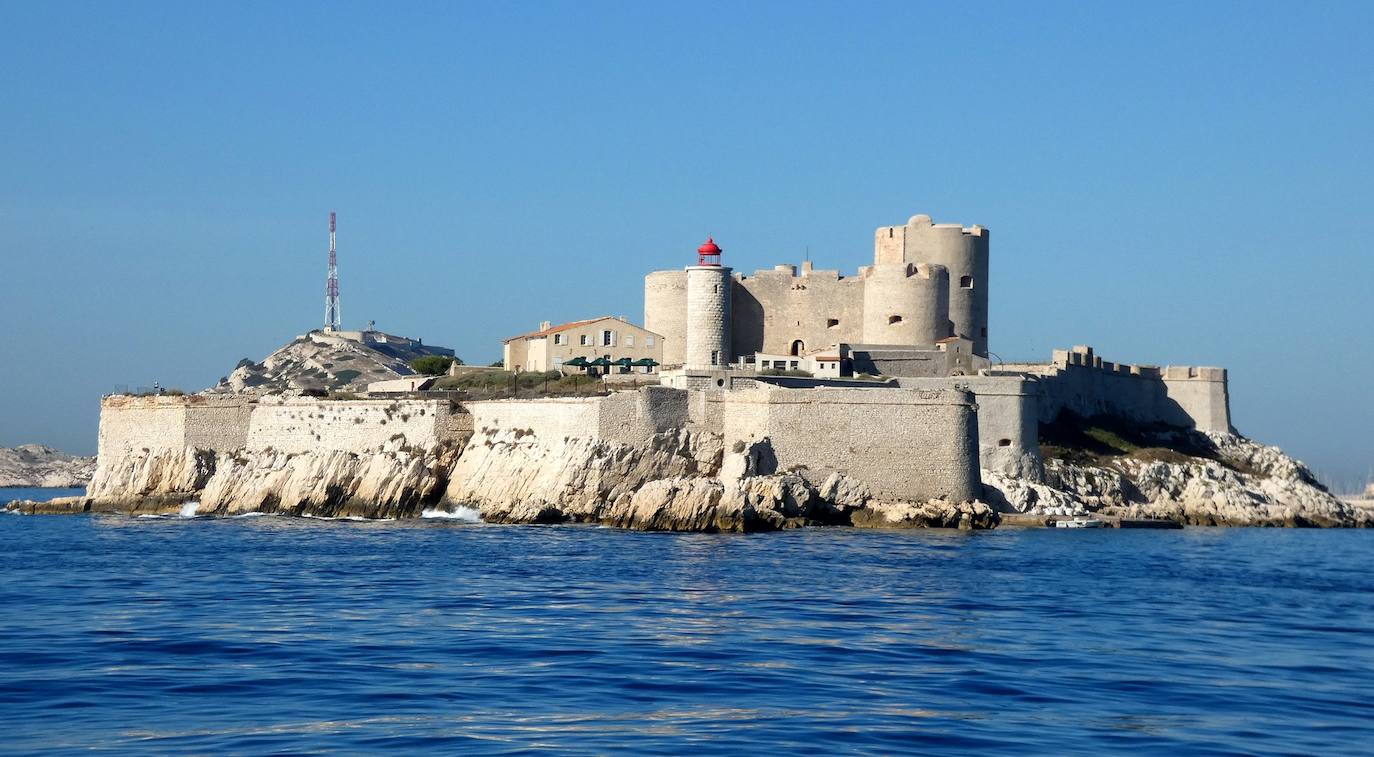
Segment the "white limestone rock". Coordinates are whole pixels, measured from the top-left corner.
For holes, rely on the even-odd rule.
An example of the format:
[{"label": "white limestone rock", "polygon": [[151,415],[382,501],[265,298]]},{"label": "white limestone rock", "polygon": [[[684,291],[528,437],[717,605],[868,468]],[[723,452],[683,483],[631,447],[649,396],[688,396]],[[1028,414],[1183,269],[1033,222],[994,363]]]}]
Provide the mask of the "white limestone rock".
[{"label": "white limestone rock", "polygon": [[444,500],[476,507],[488,522],[524,523],[528,522],[599,521],[605,508],[652,482],[695,476],[714,477],[721,466],[722,450],[719,436],[679,430],[656,434],[643,444],[629,445],[579,438],[541,439],[520,429],[479,429],[468,443],[451,474]]},{"label": "white limestone rock", "polygon": [[82,487],[89,483],[96,467],[96,458],[73,456],[44,445],[29,444],[10,448],[0,448],[0,487]]}]

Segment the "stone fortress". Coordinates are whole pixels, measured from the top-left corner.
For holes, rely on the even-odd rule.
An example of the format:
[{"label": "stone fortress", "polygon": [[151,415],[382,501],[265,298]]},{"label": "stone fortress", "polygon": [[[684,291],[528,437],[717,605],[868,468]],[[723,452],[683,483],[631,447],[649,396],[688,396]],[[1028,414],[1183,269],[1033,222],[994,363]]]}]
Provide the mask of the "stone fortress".
[{"label": "stone fortress", "polygon": [[[1086,346],[1056,352],[1046,364],[995,364],[989,351],[990,232],[985,227],[934,223],[928,215],[914,215],[905,225],[879,227],[874,234],[874,261],[851,278],[836,271],[784,265],[745,276],[722,264],[722,249],[711,239],[699,248],[697,265],[645,276],[645,327],[662,335],[666,385],[707,392],[746,389],[761,382],[796,390],[826,386],[836,421],[851,411],[848,401],[882,387],[932,392],[975,407],[977,462],[983,469],[1039,480],[1041,466],[1037,424],[1053,422],[1065,410],[1085,418],[1106,415],[1149,426],[1168,426],[1223,434],[1231,432],[1226,371],[1220,368],[1135,366],[1106,362]],[[838,358],[837,380],[782,378],[768,375],[767,366],[811,368],[815,354]],[[873,432],[906,436],[913,431],[878,419]],[[903,464],[917,476],[924,455],[914,447]],[[856,376],[883,381],[844,381]]]},{"label": "stone fortress", "polygon": [[[1067,412],[1084,418],[1110,416],[1133,423],[1224,434],[1231,432],[1225,371],[1219,368],[1134,366],[1105,361],[1086,346],[1057,352],[1044,364],[1004,364],[989,351],[989,232],[981,227],[937,224],[920,214],[903,226],[881,227],[875,234],[873,263],[851,278],[832,271],[782,266],[746,277],[721,264],[723,250],[711,239],[697,250],[695,265],[645,276],[645,325],[660,338],[664,367],[657,386],[587,397],[471,401],[431,392],[349,399],[214,393],[183,397],[108,397],[102,402],[99,469],[90,496],[112,502],[150,496],[192,496],[237,507],[337,507],[341,498],[415,503],[442,487],[453,502],[494,503],[536,519],[568,497],[584,497],[588,514],[614,500],[612,491],[591,486],[638,458],[640,479],[619,478],[624,497],[650,483],[668,483],[683,465],[725,494],[775,475],[793,476],[819,492],[855,483],[881,502],[981,501],[989,475],[1039,483],[1046,473],[1039,446],[1039,428]],[[817,358],[837,369],[829,377],[771,370]],[[250,476],[240,459],[262,468]]]}]

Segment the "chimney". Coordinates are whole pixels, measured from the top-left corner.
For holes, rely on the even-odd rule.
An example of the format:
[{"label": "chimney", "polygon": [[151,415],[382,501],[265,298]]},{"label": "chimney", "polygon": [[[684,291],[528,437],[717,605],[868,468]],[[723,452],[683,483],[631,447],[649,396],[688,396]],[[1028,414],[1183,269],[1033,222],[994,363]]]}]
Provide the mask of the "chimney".
[{"label": "chimney", "polygon": [[551,328],[551,321],[540,321],[539,331],[546,331]]}]

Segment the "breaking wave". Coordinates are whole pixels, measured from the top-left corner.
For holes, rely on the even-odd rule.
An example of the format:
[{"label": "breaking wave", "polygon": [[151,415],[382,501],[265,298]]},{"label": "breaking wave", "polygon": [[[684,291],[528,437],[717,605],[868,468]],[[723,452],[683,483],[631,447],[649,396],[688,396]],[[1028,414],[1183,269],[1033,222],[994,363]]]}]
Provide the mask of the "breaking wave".
[{"label": "breaking wave", "polygon": [[421,518],[426,519],[446,519],[474,523],[481,523],[480,511],[474,508],[459,506],[452,511],[433,509],[427,509],[422,511]]}]

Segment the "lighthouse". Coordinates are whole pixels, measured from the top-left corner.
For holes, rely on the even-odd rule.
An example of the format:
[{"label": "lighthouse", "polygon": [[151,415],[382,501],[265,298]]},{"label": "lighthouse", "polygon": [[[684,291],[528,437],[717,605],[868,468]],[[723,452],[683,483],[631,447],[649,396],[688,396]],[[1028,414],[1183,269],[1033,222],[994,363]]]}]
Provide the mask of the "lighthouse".
[{"label": "lighthouse", "polygon": [[730,325],[731,283],[731,269],[721,265],[721,249],[711,237],[698,248],[698,265],[687,267],[687,305],[684,368],[699,370],[721,369],[727,366],[731,359]]}]

